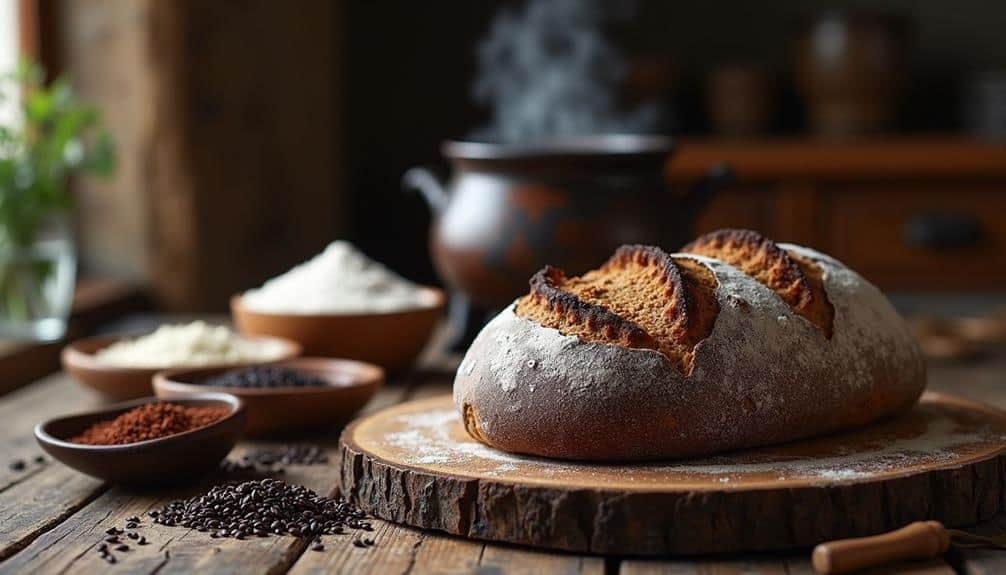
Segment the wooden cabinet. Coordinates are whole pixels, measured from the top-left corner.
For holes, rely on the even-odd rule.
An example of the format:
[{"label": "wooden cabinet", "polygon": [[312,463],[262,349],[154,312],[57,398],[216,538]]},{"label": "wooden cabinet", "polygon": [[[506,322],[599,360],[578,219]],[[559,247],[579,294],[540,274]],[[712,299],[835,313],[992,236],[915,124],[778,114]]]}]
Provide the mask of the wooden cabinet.
[{"label": "wooden cabinet", "polygon": [[918,286],[930,288],[993,288],[1006,286],[1006,189],[986,186],[947,185],[926,186],[870,186],[831,190],[823,194],[820,211],[831,216],[824,240],[835,257],[847,261],[867,277],[894,288],[909,289]]},{"label": "wooden cabinet", "polygon": [[738,172],[738,183],[715,198],[697,223],[699,233],[725,227],[739,227],[757,230],[779,241],[791,241],[815,247],[835,256],[887,290],[1006,290],[1006,146],[949,138],[838,143],[784,141],[753,143],[682,142],[680,155],[669,164],[668,173],[671,180],[682,183],[696,179],[713,161],[729,161]]}]

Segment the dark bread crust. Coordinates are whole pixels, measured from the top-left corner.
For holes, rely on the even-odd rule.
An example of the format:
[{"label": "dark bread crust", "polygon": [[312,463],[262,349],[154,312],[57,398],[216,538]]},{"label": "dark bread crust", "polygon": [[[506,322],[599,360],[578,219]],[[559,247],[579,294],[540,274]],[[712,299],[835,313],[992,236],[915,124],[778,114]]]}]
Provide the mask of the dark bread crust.
[{"label": "dark bread crust", "polygon": [[833,331],[834,311],[825,292],[820,268],[808,260],[782,249],[774,242],[751,230],[724,229],[705,234],[682,248],[682,252],[712,257],[733,265],[776,292],[793,310],[819,327],[829,339]]},{"label": "dark bread crust", "polygon": [[[654,246],[631,245],[620,247],[607,262],[597,270],[576,278],[568,278],[562,270],[547,266],[535,274],[530,281],[530,293],[517,302],[516,313],[565,334],[576,335],[585,341],[613,344],[631,348],[656,350],[664,355],[684,373],[691,372],[695,346],[710,334],[719,310],[715,295],[716,280],[708,269],[689,259],[677,259]],[[626,273],[637,278],[641,288],[632,302],[620,301],[610,292],[618,288],[616,275]]]}]

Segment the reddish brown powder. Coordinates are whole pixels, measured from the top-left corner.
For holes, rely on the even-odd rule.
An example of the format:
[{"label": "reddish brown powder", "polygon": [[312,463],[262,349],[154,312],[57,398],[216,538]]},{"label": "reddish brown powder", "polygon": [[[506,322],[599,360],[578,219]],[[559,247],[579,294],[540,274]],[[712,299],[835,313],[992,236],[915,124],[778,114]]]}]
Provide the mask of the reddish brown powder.
[{"label": "reddish brown powder", "polygon": [[228,415],[231,410],[227,407],[190,407],[169,403],[153,403],[143,405],[126,412],[111,420],[96,423],[69,441],[76,443],[94,445],[113,445],[130,443],[159,438],[187,431],[210,424]]}]

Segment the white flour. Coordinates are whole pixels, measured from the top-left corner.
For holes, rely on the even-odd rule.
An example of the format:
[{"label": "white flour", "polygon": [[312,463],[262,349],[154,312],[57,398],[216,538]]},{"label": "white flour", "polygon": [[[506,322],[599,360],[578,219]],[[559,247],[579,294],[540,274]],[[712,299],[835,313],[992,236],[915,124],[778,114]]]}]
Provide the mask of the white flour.
[{"label": "white flour", "polygon": [[419,286],[401,277],[383,265],[369,258],[347,241],[334,241],[320,254],[277,277],[269,280],[261,288],[249,290],[242,297],[242,303],[251,310],[267,313],[311,314],[367,313],[399,311],[431,306],[433,296]]},{"label": "white flour", "polygon": [[239,336],[225,326],[213,326],[201,321],[183,325],[163,325],[153,333],[133,339],[122,340],[95,352],[95,358],[105,364],[131,367],[154,368],[259,362],[277,360],[284,352],[283,346],[278,342],[250,340]]}]

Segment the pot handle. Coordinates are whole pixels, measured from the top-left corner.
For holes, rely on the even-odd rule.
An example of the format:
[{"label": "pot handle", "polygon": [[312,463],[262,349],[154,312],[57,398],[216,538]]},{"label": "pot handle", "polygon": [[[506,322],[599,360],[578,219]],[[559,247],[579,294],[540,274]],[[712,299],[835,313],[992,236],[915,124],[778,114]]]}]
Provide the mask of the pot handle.
[{"label": "pot handle", "polygon": [[448,196],[444,187],[443,179],[437,175],[431,167],[413,167],[404,173],[401,180],[402,189],[409,191],[418,190],[426,201],[433,213],[439,215],[447,208]]},{"label": "pot handle", "polygon": [[709,203],[720,189],[734,180],[734,169],[727,163],[717,163],[712,166],[692,187],[684,198],[684,207],[693,217],[698,215]]}]

